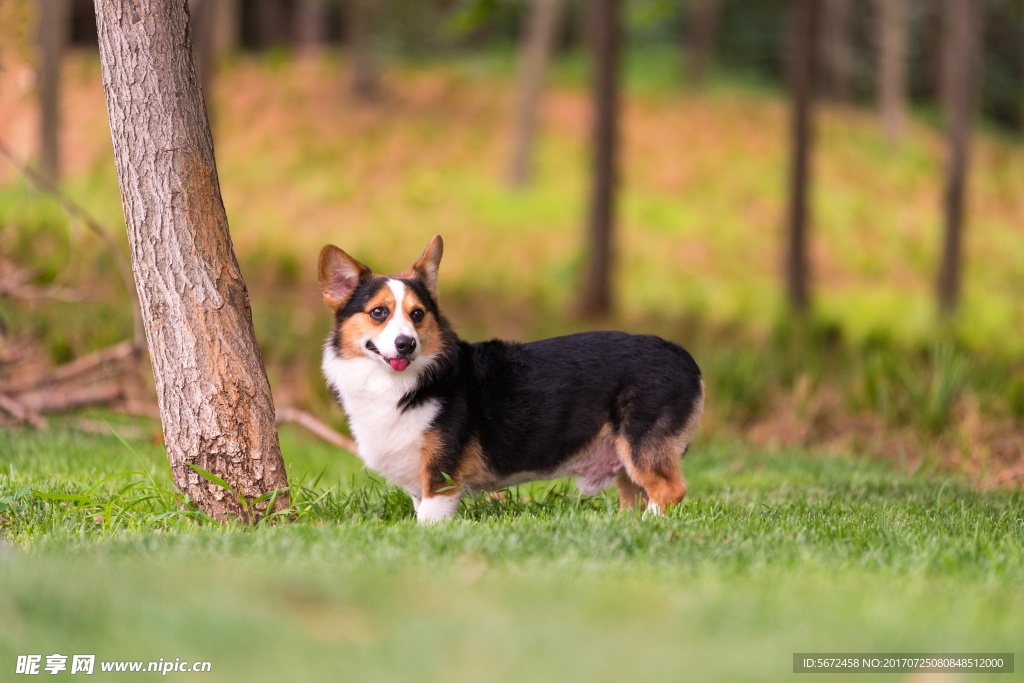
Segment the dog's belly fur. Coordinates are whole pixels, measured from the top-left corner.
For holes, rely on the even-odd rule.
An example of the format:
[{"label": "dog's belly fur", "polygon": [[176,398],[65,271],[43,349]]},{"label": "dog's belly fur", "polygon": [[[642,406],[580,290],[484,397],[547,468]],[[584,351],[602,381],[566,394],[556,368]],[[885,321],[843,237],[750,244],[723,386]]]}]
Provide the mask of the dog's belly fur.
[{"label": "dog's belly fur", "polygon": [[499,489],[533,481],[556,479],[566,477],[576,477],[577,488],[584,495],[597,495],[611,484],[616,473],[623,468],[623,463],[613,444],[610,440],[603,440],[554,469],[547,471],[528,471],[518,472],[499,480],[496,485],[487,488]]}]

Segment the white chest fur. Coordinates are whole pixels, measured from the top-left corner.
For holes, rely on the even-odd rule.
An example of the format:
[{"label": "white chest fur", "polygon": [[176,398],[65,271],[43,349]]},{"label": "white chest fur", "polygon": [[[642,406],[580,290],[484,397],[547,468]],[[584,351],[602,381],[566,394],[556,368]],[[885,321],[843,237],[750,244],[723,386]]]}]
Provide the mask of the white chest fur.
[{"label": "white chest fur", "polygon": [[424,434],[439,410],[437,401],[429,401],[416,407],[403,411],[398,407],[400,399],[416,387],[418,376],[412,372],[396,373],[370,358],[340,359],[329,346],[325,349],[322,366],[327,383],[335,389],[341,397],[352,434],[357,443],[359,456],[369,468],[378,472],[391,482],[401,486],[415,496],[421,496],[420,471],[420,454],[424,441]]}]

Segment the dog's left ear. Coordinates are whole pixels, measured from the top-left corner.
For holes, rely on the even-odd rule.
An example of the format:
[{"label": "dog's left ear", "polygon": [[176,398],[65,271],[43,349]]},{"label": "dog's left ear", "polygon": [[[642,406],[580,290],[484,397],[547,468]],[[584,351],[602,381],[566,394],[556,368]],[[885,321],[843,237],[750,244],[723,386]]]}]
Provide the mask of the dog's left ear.
[{"label": "dog's left ear", "polygon": [[437,282],[438,270],[443,251],[443,242],[441,236],[438,234],[433,236],[423,253],[419,258],[403,275],[420,278],[432,296],[436,299],[438,295],[437,288]]}]

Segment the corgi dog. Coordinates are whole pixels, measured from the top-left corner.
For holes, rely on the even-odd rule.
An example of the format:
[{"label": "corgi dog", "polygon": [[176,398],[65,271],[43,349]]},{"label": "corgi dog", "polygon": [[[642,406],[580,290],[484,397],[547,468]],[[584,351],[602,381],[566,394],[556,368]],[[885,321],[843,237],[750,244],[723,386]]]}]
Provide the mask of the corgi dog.
[{"label": "corgi dog", "polygon": [[656,337],[613,332],[588,332],[528,343],[493,341],[470,343],[460,340],[438,306],[437,276],[443,249],[442,237],[435,235],[419,259],[407,270],[392,276],[377,275],[333,244],[322,249],[317,267],[324,301],[334,314],[333,329],[324,347],[322,368],[327,382],[348,417],[349,426],[364,464],[410,493],[420,523],[453,518],[464,492],[494,490],[528,481],[574,476],[582,494],[595,494],[615,482],[623,509],[640,506],[653,515],[682,501],[687,489],[679,464],[698,427],[704,407],[704,386],[699,368],[689,353],[678,345]]}]

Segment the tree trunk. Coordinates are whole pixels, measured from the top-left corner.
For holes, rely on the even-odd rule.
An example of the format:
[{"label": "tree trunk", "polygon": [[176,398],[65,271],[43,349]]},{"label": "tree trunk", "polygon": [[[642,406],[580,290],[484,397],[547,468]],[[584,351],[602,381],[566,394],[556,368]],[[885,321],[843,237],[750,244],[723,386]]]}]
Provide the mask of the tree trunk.
[{"label": "tree trunk", "polygon": [[39,0],[39,67],[37,76],[39,92],[40,135],[39,142],[39,169],[50,182],[57,183],[60,173],[60,149],[59,140],[60,118],[60,72],[62,60],[69,34],[69,0]]},{"label": "tree trunk", "polygon": [[906,0],[877,0],[879,40],[878,97],[883,128],[887,137],[891,143],[898,144],[901,140],[905,124],[906,112],[907,81],[906,50],[907,39]]},{"label": "tree trunk", "polygon": [[561,0],[533,0],[527,29],[524,33],[521,58],[520,97],[517,126],[515,132],[514,149],[509,176],[510,184],[514,187],[523,187],[528,183],[532,169],[532,156],[539,102],[550,53],[552,49],[559,18]]},{"label": "tree trunk", "polygon": [[965,196],[968,169],[970,130],[974,100],[974,86],[978,40],[978,10],[974,5],[974,0],[945,0],[947,41],[944,51],[945,60],[943,66],[948,150],[945,197],[945,226],[943,250],[937,289],[940,310],[947,314],[954,310],[959,300],[962,242]]},{"label": "tree trunk", "polygon": [[689,77],[694,86],[700,87],[705,79],[714,53],[716,38],[721,12],[721,0],[695,0],[690,11],[687,40],[689,56]]},{"label": "tree trunk", "polygon": [[284,27],[285,17],[281,0],[254,0],[254,6],[256,30],[256,42],[259,49],[269,49],[279,46],[284,40],[286,32]]},{"label": "tree trunk", "polygon": [[617,183],[618,107],[618,73],[620,30],[619,0],[593,0],[591,7],[593,12],[594,96],[594,150],[592,178],[592,198],[589,226],[589,245],[588,263],[579,311],[585,316],[597,317],[609,314],[612,306],[611,296],[612,244]]},{"label": "tree trunk", "polygon": [[214,0],[215,13],[214,30],[214,54],[219,55],[228,51],[237,49],[240,43],[242,22],[241,13],[241,0]]},{"label": "tree trunk", "polygon": [[188,0],[192,41],[199,74],[203,97],[208,109],[212,99],[212,80],[215,55],[215,46],[216,6],[217,0]]},{"label": "tree trunk", "polygon": [[944,74],[943,76],[944,51],[943,47],[946,43],[946,31],[943,7],[944,0],[932,0],[921,4],[924,35],[922,43],[923,61],[926,68],[926,85],[930,95],[939,103],[943,103]]},{"label": "tree trunk", "polygon": [[326,0],[300,0],[297,7],[296,28],[296,41],[299,47],[303,52],[315,54],[323,47],[327,39],[327,5]]},{"label": "tree trunk", "polygon": [[789,233],[786,266],[788,296],[792,309],[802,315],[809,308],[809,272],[807,250],[808,203],[810,176],[810,156],[813,134],[812,119],[820,19],[820,0],[792,0],[790,60],[790,83],[792,102],[792,140],[789,217]]},{"label": "tree trunk", "polygon": [[823,84],[828,95],[839,100],[849,100],[851,95],[852,65],[850,28],[851,24],[852,0],[824,0],[822,30],[820,34],[823,72]]},{"label": "tree trunk", "polygon": [[349,0],[349,56],[351,63],[350,90],[358,99],[369,100],[375,98],[379,93],[379,79],[372,51],[372,41],[374,13],[373,0]]},{"label": "tree trunk", "polygon": [[[103,82],[134,273],[146,329],[167,452],[175,485],[206,513],[220,520],[235,516],[251,521],[258,513],[247,513],[236,497],[190,468],[190,463],[218,476],[243,493],[249,503],[259,496],[288,486],[276,430],[273,401],[252,326],[248,295],[234,254],[220,191],[207,115],[200,96],[197,70],[191,47],[185,1],[96,0],[96,11]],[[286,503],[286,494],[277,498],[278,509]]]}]

